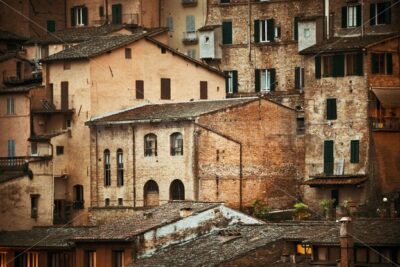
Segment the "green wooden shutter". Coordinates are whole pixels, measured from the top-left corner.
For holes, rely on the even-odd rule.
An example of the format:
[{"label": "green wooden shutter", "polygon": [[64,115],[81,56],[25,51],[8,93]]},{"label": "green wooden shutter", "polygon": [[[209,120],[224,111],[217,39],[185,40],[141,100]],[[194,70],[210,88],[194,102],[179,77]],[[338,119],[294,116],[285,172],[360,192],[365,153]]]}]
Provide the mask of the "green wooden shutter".
[{"label": "green wooden shutter", "polygon": [[226,74],[225,80],[226,94],[230,93],[229,92],[229,71],[224,71],[225,76]]},{"label": "green wooden shutter", "polygon": [[276,69],[274,68],[270,69],[267,70],[270,72],[270,89],[271,91],[275,91],[276,87]]},{"label": "green wooden shutter", "polygon": [[76,10],[75,8],[71,8],[71,25],[72,27],[76,25],[75,10]]},{"label": "green wooden shutter", "polygon": [[386,74],[393,74],[393,68],[392,53],[386,53]]},{"label": "green wooden shutter", "polygon": [[347,28],[347,6],[343,6],[345,7],[342,7],[342,17],[341,24],[342,28]]},{"label": "green wooden shutter", "polygon": [[315,77],[316,79],[320,79],[321,77],[321,58],[320,56],[316,56],[315,59]]},{"label": "green wooden shutter", "polygon": [[293,34],[293,39],[297,41],[298,39],[298,29],[299,17],[295,16],[297,17],[294,17],[294,22],[293,20],[294,24],[293,32],[294,36]]},{"label": "green wooden shutter", "polygon": [[55,32],[55,27],[56,29],[55,25],[55,21],[53,20],[48,20],[47,23],[47,31],[50,32]]},{"label": "green wooden shutter", "polygon": [[373,53],[371,55],[371,70],[372,74],[374,74],[378,73],[378,63],[377,65],[378,59],[378,55]]},{"label": "green wooden shutter", "polygon": [[261,86],[260,80],[261,78],[261,70],[259,69],[255,69],[255,92],[260,92]]},{"label": "green wooden shutter", "polygon": [[357,5],[356,8],[356,26],[359,27],[361,26],[362,16],[362,12],[361,5]]},{"label": "green wooden shutter", "polygon": [[300,85],[301,77],[300,79],[301,72],[301,68],[299,67],[295,67],[295,89],[301,89],[301,83]]},{"label": "green wooden shutter", "polygon": [[255,43],[259,43],[260,41],[260,21],[258,20],[254,20],[254,41]]},{"label": "green wooden shutter", "polygon": [[327,175],[331,175],[333,174],[334,166],[334,141],[332,140],[327,140],[325,141],[324,142],[324,173]]},{"label": "green wooden shutter", "polygon": [[232,44],[232,22],[230,21],[224,21],[222,24],[222,29],[223,39],[222,37],[223,44]]},{"label": "green wooden shutter", "polygon": [[333,64],[333,77],[344,77],[345,72],[344,69],[344,65],[345,59],[344,54],[337,54],[332,57]]},{"label": "green wooden shutter", "polygon": [[350,162],[353,163],[359,163],[359,140],[351,140],[351,145],[350,151],[351,149],[350,158]]},{"label": "green wooden shutter", "polygon": [[268,19],[267,22],[267,40],[271,42],[274,42],[275,33],[274,30],[274,19]]},{"label": "green wooden shutter", "polygon": [[116,5],[112,5],[112,24],[121,24],[122,22],[122,5],[120,4],[114,4]]},{"label": "green wooden shutter", "polygon": [[371,5],[370,3],[370,23],[371,27],[373,25],[375,25],[376,17],[375,19],[376,9],[376,4],[372,3]]},{"label": "green wooden shutter", "polygon": [[82,10],[82,22],[84,25],[88,25],[88,9],[87,7],[83,7]]},{"label": "green wooden shutter", "polygon": [[357,53],[356,58],[356,75],[363,76],[364,73],[363,68],[363,53]]},{"label": "green wooden shutter", "polygon": [[336,99],[332,98],[328,99],[327,100],[327,107],[327,120],[336,120],[337,118],[337,106]]},{"label": "green wooden shutter", "polygon": [[391,2],[386,2],[385,4],[384,2],[385,9],[384,7],[385,13],[384,11],[385,22],[386,24],[390,24],[391,22]]},{"label": "green wooden shutter", "polygon": [[238,91],[238,72],[235,70],[232,71],[233,87],[233,93],[237,93]]}]

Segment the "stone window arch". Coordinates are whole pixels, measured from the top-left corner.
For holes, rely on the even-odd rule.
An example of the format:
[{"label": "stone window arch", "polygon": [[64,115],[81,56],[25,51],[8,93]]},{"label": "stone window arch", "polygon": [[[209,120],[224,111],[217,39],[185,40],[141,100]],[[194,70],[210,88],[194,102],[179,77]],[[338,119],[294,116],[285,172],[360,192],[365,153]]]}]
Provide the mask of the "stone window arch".
[{"label": "stone window arch", "polygon": [[185,200],[185,190],[184,185],[182,181],[178,179],[175,179],[170,185],[170,200]]},{"label": "stone window arch", "polygon": [[158,206],[159,204],[159,188],[157,183],[153,180],[148,180],[144,186],[144,206]]},{"label": "stone window arch", "polygon": [[122,149],[118,149],[116,155],[117,155],[116,160],[117,158],[117,186],[123,186],[124,184],[124,172],[123,155],[123,151]]},{"label": "stone window arch", "polygon": [[170,153],[172,156],[183,155],[183,136],[181,133],[177,132],[176,132],[170,135]]}]

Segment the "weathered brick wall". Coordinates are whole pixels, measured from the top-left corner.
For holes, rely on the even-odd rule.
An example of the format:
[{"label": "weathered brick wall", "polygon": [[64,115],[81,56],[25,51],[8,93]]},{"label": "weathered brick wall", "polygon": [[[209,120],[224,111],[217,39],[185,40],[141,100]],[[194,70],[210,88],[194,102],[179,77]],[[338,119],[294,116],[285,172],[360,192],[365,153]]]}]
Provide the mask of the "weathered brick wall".
[{"label": "weathered brick wall", "polygon": [[[198,166],[199,192],[201,200],[224,201],[230,206],[239,207],[240,185],[239,170],[240,152],[239,145],[228,138],[241,143],[243,151],[242,157],[243,167],[243,205],[248,206],[257,198],[266,201],[269,206],[280,207],[290,206],[296,193],[296,182],[300,177],[301,167],[297,161],[296,120],[296,112],[268,101],[260,100],[242,107],[238,107],[202,117],[197,122],[213,130],[211,131],[198,127]],[[224,136],[212,132],[223,133]]]}]

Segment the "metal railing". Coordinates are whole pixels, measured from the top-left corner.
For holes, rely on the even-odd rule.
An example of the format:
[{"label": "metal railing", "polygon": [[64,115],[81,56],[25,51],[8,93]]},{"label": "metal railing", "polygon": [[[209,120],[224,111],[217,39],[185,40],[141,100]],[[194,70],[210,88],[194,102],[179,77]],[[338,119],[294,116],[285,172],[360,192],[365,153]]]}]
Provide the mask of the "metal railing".
[{"label": "metal railing", "polygon": [[198,35],[196,31],[192,31],[190,32],[183,32],[183,40],[181,40],[185,43],[194,43],[198,41]]},{"label": "metal railing", "polygon": [[400,118],[392,116],[393,117],[379,117],[381,118],[376,117],[370,118],[371,126],[373,130],[383,130],[396,131],[400,131]]}]

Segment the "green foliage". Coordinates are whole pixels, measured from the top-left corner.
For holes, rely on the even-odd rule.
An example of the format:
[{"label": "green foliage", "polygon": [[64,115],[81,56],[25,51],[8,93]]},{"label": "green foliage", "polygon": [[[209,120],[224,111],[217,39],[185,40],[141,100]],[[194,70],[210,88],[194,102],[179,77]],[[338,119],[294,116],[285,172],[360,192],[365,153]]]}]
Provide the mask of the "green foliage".
[{"label": "green foliage", "polygon": [[270,211],[270,209],[265,202],[259,199],[255,199],[251,205],[253,209],[252,215],[258,218],[262,219],[266,219],[268,214]]},{"label": "green foliage", "polygon": [[328,211],[332,210],[334,207],[335,201],[337,200],[333,199],[324,199],[319,202],[320,207],[324,210],[327,211]]},{"label": "green foliage", "polygon": [[300,220],[306,220],[310,219],[311,215],[309,208],[307,205],[301,202],[294,204],[295,214],[295,219]]},{"label": "green foliage", "polygon": [[295,203],[294,206],[296,212],[304,211],[308,211],[308,206],[305,204],[301,202],[297,203]]}]

